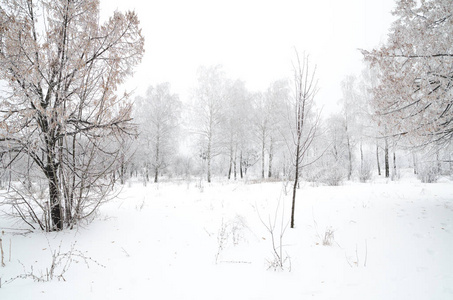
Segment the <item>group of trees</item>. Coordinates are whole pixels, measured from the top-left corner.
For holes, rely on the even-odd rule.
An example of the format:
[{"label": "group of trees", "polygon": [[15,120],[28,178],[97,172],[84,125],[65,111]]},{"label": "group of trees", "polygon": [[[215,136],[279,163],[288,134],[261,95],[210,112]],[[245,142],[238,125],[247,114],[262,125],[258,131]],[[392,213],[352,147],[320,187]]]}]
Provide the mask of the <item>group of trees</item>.
[{"label": "group of trees", "polygon": [[[211,183],[212,176],[224,176],[230,179],[243,178],[251,168],[258,168],[262,178],[275,176],[279,176],[280,171],[272,172],[280,167],[275,165],[275,156],[287,147],[284,141],[284,124],[290,97],[289,81],[282,80],[272,83],[266,91],[253,93],[247,90],[245,83],[240,80],[233,80],[227,77],[221,66],[199,67],[197,85],[193,90],[193,100],[183,107],[177,95],[172,94],[168,83],[149,88],[146,97],[136,97],[134,118],[139,127],[139,136],[132,147],[131,158],[125,166],[130,170],[129,174],[142,176],[145,181],[149,181],[148,170],[149,166],[153,166],[155,183],[160,175],[173,176],[201,176]],[[181,170],[181,163],[185,164],[185,169]]]},{"label": "group of trees", "polygon": [[363,52],[366,65],[360,76],[347,76],[341,84],[343,95],[339,102],[341,111],[323,120],[314,102],[317,91],[316,67],[305,54],[301,59],[296,52],[293,64],[293,77],[272,82],[264,92],[250,92],[242,80],[228,78],[221,66],[199,67],[191,102],[183,104],[167,82],[149,88],[144,96],[137,96],[132,103],[127,94],[119,98],[115,90],[132,72],[143,56],[144,42],[136,15],[132,12],[115,14],[101,26],[99,19],[99,2],[95,0],[7,0],[0,7],[0,78],[3,88],[0,100],[0,158],[3,166],[0,183],[7,191],[1,200],[9,214],[17,216],[34,228],[39,227],[44,230],[61,230],[93,214],[102,202],[106,200],[115,182],[124,183],[128,176],[141,177],[145,184],[152,179],[156,183],[163,176],[197,176],[211,182],[215,175],[234,180],[242,178],[252,171],[255,177],[293,180],[291,228],[294,224],[295,195],[301,179],[335,185],[344,180],[369,180],[374,167],[379,176],[398,178],[398,165],[412,166],[416,172],[427,174],[422,155],[430,153],[429,173],[438,173],[452,170],[451,145],[453,130],[453,7],[450,0],[398,0],[394,13],[397,18],[391,29],[388,42],[378,49]]}]

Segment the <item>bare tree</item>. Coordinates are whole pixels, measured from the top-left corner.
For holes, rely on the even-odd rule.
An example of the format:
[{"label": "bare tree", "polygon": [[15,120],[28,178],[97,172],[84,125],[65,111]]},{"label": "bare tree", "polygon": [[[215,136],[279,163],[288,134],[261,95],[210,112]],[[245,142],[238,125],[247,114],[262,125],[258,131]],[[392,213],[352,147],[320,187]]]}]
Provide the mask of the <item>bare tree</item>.
[{"label": "bare tree", "polygon": [[229,161],[227,178],[230,179],[232,174],[236,180],[237,178],[237,173],[241,166],[240,161],[241,153],[245,150],[244,147],[247,143],[250,143],[250,129],[249,131],[251,121],[250,115],[252,110],[251,97],[245,86],[244,82],[240,80],[236,80],[226,87],[228,101],[223,105],[225,117],[221,127],[222,134],[225,136],[222,142]]},{"label": "bare tree", "polygon": [[214,67],[201,67],[198,71],[198,86],[195,93],[195,103],[193,112],[193,116],[195,124],[194,132],[199,135],[201,150],[200,156],[207,162],[207,181],[211,183],[211,173],[212,159],[222,152],[222,147],[221,126],[224,121],[225,115],[224,107],[227,95],[226,90],[227,81],[220,65]]},{"label": "bare tree", "polygon": [[149,171],[151,168],[154,173],[154,182],[158,182],[158,178],[163,169],[169,164],[171,159],[177,148],[177,131],[180,119],[181,107],[181,103],[177,95],[170,92],[170,83],[164,83],[156,86],[155,88],[151,87],[148,88],[145,98],[141,97],[136,98],[136,120],[139,124],[140,136],[137,152],[137,156],[142,162],[144,168],[146,182],[149,178]]},{"label": "bare tree", "polygon": [[313,114],[314,104],[314,98],[317,92],[316,68],[310,65],[308,55],[304,55],[302,62],[296,50],[296,64],[293,66],[294,70],[294,79],[295,95],[289,106],[291,125],[293,148],[292,154],[294,158],[294,163],[295,171],[292,197],[291,220],[290,228],[294,228],[294,221],[296,193],[298,186],[300,177],[300,173],[303,166],[312,163],[315,159],[310,162],[305,161],[309,150],[317,134],[320,114]]},{"label": "bare tree", "polygon": [[[107,173],[115,167],[115,160],[119,153],[113,145],[126,133],[131,133],[130,119],[131,105],[126,101],[127,95],[120,97],[115,96],[116,87],[132,74],[133,67],[139,63],[143,54],[144,40],[141,34],[136,14],[132,12],[123,13],[117,12],[103,25],[99,25],[99,2],[94,0],[82,0],[36,1],[17,0],[3,2],[0,11],[0,77],[8,86],[7,95],[0,99],[0,115],[1,141],[3,151],[16,153],[10,164],[24,157],[31,160],[28,167],[38,169],[48,183],[50,222],[46,229],[63,230],[65,220],[69,223],[92,214],[106,194],[104,187],[107,181]],[[22,197],[24,201],[14,207],[28,210],[27,199]],[[93,203],[88,203],[83,199],[98,199]],[[90,198],[97,191],[101,197]],[[45,201],[40,203],[43,208],[47,205]]]}]

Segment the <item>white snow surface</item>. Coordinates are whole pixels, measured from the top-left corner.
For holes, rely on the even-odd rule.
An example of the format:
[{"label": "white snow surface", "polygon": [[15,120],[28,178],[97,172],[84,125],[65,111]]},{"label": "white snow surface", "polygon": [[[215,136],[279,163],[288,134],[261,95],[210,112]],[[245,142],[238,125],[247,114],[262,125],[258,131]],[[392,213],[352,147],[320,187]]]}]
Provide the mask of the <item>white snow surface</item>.
[{"label": "white snow surface", "polygon": [[[4,253],[5,268],[0,266],[1,279],[0,299],[268,299],[453,299],[453,182],[445,178],[438,183],[424,184],[408,175],[397,181],[375,180],[371,183],[359,183],[347,182],[339,187],[318,186],[303,182],[297,192],[296,209],[296,228],[286,230],[283,237],[283,252],[286,259],[284,270],[275,271],[268,265],[273,258],[271,236],[262,222],[276,221],[275,237],[278,241],[283,216],[283,227],[289,221],[291,200],[290,195],[291,184],[287,185],[288,196],[282,182],[265,182],[239,181],[204,183],[201,189],[198,181],[182,181],[143,185],[139,182],[132,182],[126,185],[117,198],[103,206],[93,222],[75,229],[49,233],[37,231],[25,234],[23,230],[12,229],[11,219],[0,219],[0,227]],[[61,279],[55,278],[47,282],[38,282],[29,277],[6,282],[11,278],[32,272],[43,279],[51,266],[52,251],[68,252],[71,246],[89,260],[86,264],[82,258],[73,255],[71,264]],[[333,232],[332,245],[323,245],[324,234],[329,230]],[[57,276],[63,267],[61,263],[54,272]]]}]

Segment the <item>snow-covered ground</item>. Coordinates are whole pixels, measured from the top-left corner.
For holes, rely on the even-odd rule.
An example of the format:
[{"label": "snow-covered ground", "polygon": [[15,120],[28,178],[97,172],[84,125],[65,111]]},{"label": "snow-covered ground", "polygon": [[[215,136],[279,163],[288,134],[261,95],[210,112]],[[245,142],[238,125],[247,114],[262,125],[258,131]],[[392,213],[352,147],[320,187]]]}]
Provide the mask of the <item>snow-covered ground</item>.
[{"label": "snow-covered ground", "polygon": [[[453,299],[453,182],[444,178],[439,183],[423,184],[411,176],[407,175],[397,182],[378,180],[366,184],[348,182],[338,187],[314,186],[310,183],[303,183],[298,191],[296,209],[296,229],[286,229],[283,239],[284,270],[276,271],[269,265],[273,260],[272,237],[264,225],[275,224],[274,237],[278,246],[281,225],[285,226],[289,219],[290,195],[285,195],[285,185],[280,182],[220,182],[199,186],[199,181],[151,184],[145,187],[139,182],[127,184],[118,198],[103,206],[95,220],[89,225],[56,233],[37,232],[25,234],[17,234],[24,231],[10,229],[9,220],[0,220],[5,266],[0,268],[1,285],[0,299],[255,299]],[[54,279],[47,282],[36,282],[29,276],[5,284],[10,278],[31,273],[45,280],[50,272],[53,251],[60,254],[61,263],[54,270]],[[62,277],[57,278],[68,259],[62,255],[73,248],[72,262]],[[324,239],[331,244],[324,246]]]}]

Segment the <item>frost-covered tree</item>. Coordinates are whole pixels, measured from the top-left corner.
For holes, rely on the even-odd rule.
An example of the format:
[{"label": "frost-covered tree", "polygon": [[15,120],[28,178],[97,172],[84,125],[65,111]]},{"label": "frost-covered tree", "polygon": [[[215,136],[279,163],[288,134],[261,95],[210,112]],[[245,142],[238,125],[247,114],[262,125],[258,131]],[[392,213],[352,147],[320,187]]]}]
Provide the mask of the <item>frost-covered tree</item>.
[{"label": "frost-covered tree", "polygon": [[235,179],[237,178],[238,170],[241,172],[242,153],[246,151],[247,147],[247,144],[250,144],[251,134],[251,116],[252,112],[251,95],[247,90],[244,82],[240,80],[236,80],[232,83],[230,80],[226,88],[227,97],[228,101],[224,105],[224,122],[222,122],[222,130],[224,137],[222,142],[224,145],[224,151],[227,155],[229,160],[228,167],[228,179],[230,179],[233,173]]},{"label": "frost-covered tree", "polygon": [[269,127],[267,131],[268,135],[268,173],[267,175],[269,178],[273,176],[274,158],[279,147],[282,143],[284,139],[282,135],[283,135],[284,118],[286,114],[285,105],[289,98],[289,88],[287,80],[279,80],[272,83],[266,91],[265,96],[267,104],[269,123]]},{"label": "frost-covered tree", "polygon": [[356,80],[355,76],[348,76],[341,82],[343,97],[340,101],[342,105],[342,112],[343,116],[341,124],[343,126],[345,142],[347,147],[348,153],[348,169],[347,176],[348,180],[351,180],[353,169],[353,154],[356,141],[356,136],[354,130],[358,127],[356,126],[357,120],[357,104],[359,96],[357,92],[356,85]]},{"label": "frost-covered tree", "polygon": [[453,57],[453,6],[451,0],[427,0],[423,1],[409,0],[398,0],[396,8],[393,13],[397,18],[391,28],[387,44],[376,50],[363,52],[367,61],[379,69],[379,84],[374,90],[373,104],[377,115],[387,124],[391,134],[407,135],[415,145],[437,144],[451,141],[453,133],[453,91],[452,87],[453,75],[452,71]]},{"label": "frost-covered tree", "polygon": [[222,153],[223,138],[221,128],[225,118],[225,105],[228,96],[227,89],[227,80],[221,66],[210,67],[200,67],[198,71],[198,85],[195,91],[195,102],[193,106],[192,116],[194,124],[193,132],[197,134],[199,138],[200,155],[202,160],[206,161],[207,182],[211,182],[211,175],[212,159]]},{"label": "frost-covered tree", "polygon": [[265,177],[265,153],[267,145],[270,132],[271,125],[270,114],[270,109],[268,104],[267,99],[263,93],[256,93],[253,95],[254,111],[254,126],[255,138],[259,146],[260,157],[261,163],[261,178],[264,179]]},{"label": "frost-covered tree", "polygon": [[145,180],[149,182],[149,173],[153,171],[154,182],[158,182],[158,178],[164,168],[170,163],[171,159],[178,150],[177,138],[181,112],[181,103],[177,95],[171,93],[170,87],[170,83],[162,83],[154,87],[150,86],[147,91],[145,97],[137,97],[135,102],[136,106],[136,122],[139,126],[139,141],[136,156],[141,162],[144,172]]},{"label": "frost-covered tree", "polygon": [[289,97],[289,91],[288,82],[285,80],[279,80],[270,84],[267,90],[263,93],[255,93],[253,99],[253,113],[254,136],[259,149],[261,165],[261,178],[265,178],[266,172],[266,151],[268,156],[268,160],[267,177],[272,177],[273,161],[278,144],[282,142],[282,126],[284,126],[286,114],[285,108]]},{"label": "frost-covered tree", "polygon": [[33,177],[29,186],[30,194],[18,191],[11,203],[18,214],[31,226],[37,223],[44,230],[62,230],[65,222],[70,225],[77,220],[91,215],[105,199],[106,189],[109,185],[108,176],[114,170],[119,152],[114,145],[126,133],[130,132],[130,119],[131,106],[124,98],[116,96],[115,90],[133,70],[142,58],[144,45],[137,16],[132,12],[123,13],[117,12],[102,25],[99,20],[99,0],[62,0],[52,1],[10,0],[1,2],[0,13],[0,79],[8,86],[0,101],[0,138],[2,151],[16,153],[10,164],[22,158],[28,161],[27,169],[32,169],[35,176],[43,175],[43,182],[47,182],[48,201],[35,197]]}]

